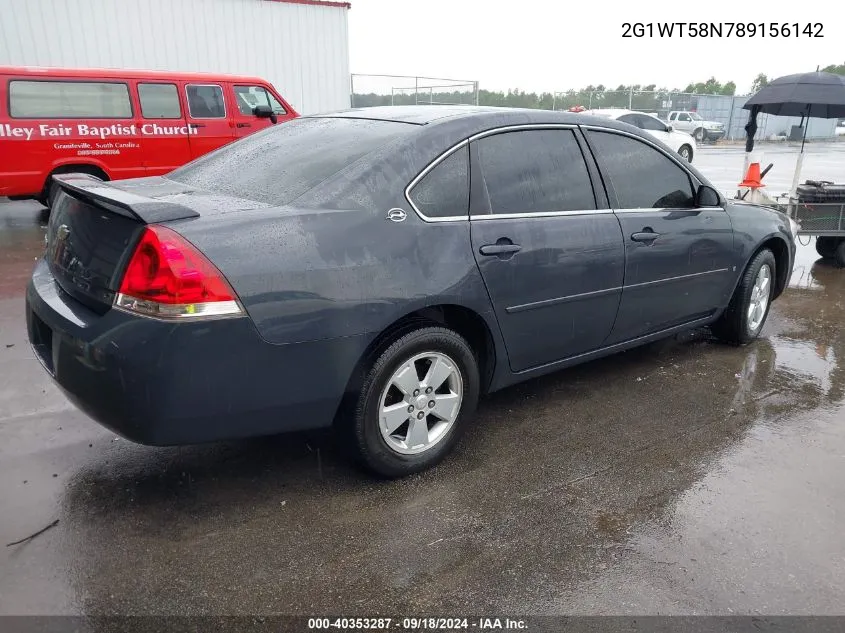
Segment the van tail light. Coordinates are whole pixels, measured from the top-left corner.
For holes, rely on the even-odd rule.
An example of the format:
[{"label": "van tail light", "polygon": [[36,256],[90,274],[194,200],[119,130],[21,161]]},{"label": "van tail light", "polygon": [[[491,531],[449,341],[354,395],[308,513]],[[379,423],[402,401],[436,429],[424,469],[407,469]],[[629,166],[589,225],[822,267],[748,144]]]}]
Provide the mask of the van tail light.
[{"label": "van tail light", "polygon": [[178,233],[159,225],[151,225],[146,227],[132,255],[123,277],[114,305],[123,310],[143,315],[165,319],[188,319],[208,317],[236,316],[245,314],[234,291],[222,274],[200,251]]}]

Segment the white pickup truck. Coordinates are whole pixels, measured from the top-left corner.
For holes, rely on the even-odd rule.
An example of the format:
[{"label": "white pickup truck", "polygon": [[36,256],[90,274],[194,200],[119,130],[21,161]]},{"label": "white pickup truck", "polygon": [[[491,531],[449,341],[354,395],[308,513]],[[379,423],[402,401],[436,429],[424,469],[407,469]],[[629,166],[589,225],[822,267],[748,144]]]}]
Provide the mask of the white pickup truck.
[{"label": "white pickup truck", "polygon": [[707,121],[696,112],[680,111],[671,111],[668,116],[667,121],[674,129],[683,131],[689,133],[695,138],[697,142],[703,142],[707,140],[717,140],[721,138],[725,135],[725,129],[722,123],[711,121]]}]

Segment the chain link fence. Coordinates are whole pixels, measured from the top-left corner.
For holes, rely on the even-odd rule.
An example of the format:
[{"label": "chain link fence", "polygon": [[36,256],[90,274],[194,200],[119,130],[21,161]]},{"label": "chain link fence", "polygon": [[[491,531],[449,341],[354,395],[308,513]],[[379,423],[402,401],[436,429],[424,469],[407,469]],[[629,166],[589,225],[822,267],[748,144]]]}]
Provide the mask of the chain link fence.
[{"label": "chain link fence", "polygon": [[[720,123],[725,127],[725,139],[740,141],[746,138],[745,126],[748,121],[749,112],[742,107],[751,95],[713,95],[668,91],[580,91],[571,90],[553,93],[553,110],[620,108],[649,113],[665,121],[671,111],[697,112],[704,120]],[[811,119],[802,123],[800,117],[785,117],[762,114],[758,118],[758,129],[755,138],[760,140],[801,138],[802,130],[801,125],[807,123],[807,139],[827,139],[835,137],[836,119]]]},{"label": "chain link fence", "polygon": [[351,95],[350,100],[352,108],[389,105],[415,105],[419,104],[434,105],[477,105],[479,101],[478,81],[457,79],[414,76],[351,74]]}]

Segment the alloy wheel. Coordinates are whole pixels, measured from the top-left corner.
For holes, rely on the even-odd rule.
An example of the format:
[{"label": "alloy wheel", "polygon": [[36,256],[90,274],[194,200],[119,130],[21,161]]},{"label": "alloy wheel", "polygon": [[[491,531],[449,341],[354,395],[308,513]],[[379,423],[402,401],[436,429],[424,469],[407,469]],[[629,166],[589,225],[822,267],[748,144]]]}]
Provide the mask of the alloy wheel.
[{"label": "alloy wheel", "polygon": [[418,454],[429,450],[444,438],[452,427],[459,414],[463,397],[463,380],[457,364],[445,354],[438,352],[424,352],[414,356],[402,364],[394,371],[381,394],[379,402],[379,427],[382,437],[391,450],[404,455]]},{"label": "alloy wheel", "polygon": [[747,314],[747,319],[748,327],[751,332],[756,332],[760,327],[765,316],[770,297],[771,277],[771,268],[765,263],[760,269],[753,285]]}]

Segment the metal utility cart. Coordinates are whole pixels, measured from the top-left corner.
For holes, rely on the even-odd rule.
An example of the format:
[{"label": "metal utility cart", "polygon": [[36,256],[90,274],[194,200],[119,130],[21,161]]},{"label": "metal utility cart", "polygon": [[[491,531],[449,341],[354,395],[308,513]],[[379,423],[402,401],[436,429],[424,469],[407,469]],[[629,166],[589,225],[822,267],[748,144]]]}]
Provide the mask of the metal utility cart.
[{"label": "metal utility cart", "polygon": [[812,202],[802,201],[797,198],[787,197],[782,201],[778,200],[778,207],[799,223],[799,236],[816,236],[816,250],[822,257],[836,259],[839,264],[845,268],[845,200],[840,202]]}]

